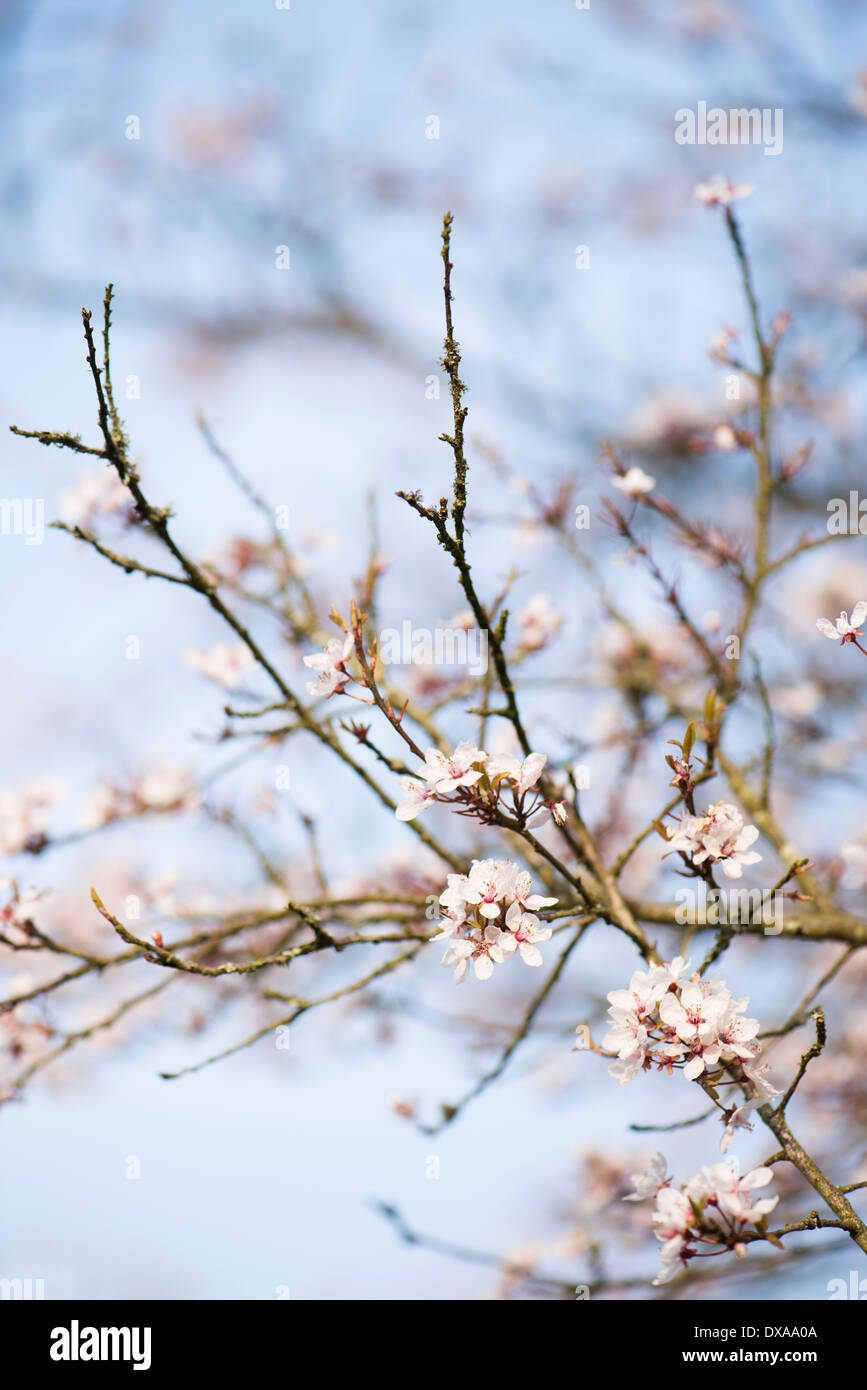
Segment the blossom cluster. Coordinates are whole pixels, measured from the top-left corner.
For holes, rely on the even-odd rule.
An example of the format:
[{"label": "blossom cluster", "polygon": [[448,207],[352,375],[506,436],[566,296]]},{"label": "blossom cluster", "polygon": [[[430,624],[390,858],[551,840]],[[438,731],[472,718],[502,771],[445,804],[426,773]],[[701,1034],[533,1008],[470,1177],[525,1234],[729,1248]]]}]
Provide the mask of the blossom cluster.
[{"label": "blossom cluster", "polygon": [[234,645],[218,644],[206,650],[191,648],[184,652],[184,661],[187,666],[208,678],[217,682],[227,689],[236,689],[246,673],[254,667],[255,663],[253,656],[244,644],[239,643]]},{"label": "blossom cluster", "polygon": [[27,889],[22,892],[16,880],[5,877],[0,879],[0,941],[16,946],[26,945],[30,943],[32,909],[43,895],[38,889]]},{"label": "blossom cluster", "polygon": [[627,988],[609,992],[611,1028],[603,1040],[603,1048],[617,1057],[608,1070],[622,1084],[632,1080],[639,1071],[655,1063],[659,1069],[681,1068],[690,1081],[720,1066],[736,1065],[743,1077],[765,1094],[776,1094],[754,1063],[759,1050],[757,1020],[743,1017],[749,999],[735,1000],[720,976],[705,981],[697,973],[684,980],[690,964],[678,956],[671,962],[652,966],[646,971],[635,971]]},{"label": "blossom cluster", "polygon": [[66,792],[64,786],[55,780],[47,778],[29,780],[14,790],[10,788],[0,788],[0,854],[13,855],[25,850],[37,854],[46,842],[46,833],[53,808]]},{"label": "blossom cluster", "polygon": [[772,1181],[773,1175],[769,1167],[756,1167],[741,1177],[735,1163],[723,1162],[703,1168],[678,1189],[670,1185],[663,1156],[657,1153],[646,1172],[632,1175],[635,1192],[623,1200],[639,1201],[654,1196],[655,1206],[652,1220],[657,1238],[662,1242],[661,1267],[653,1283],[659,1285],[669,1282],[696,1255],[700,1244],[731,1249],[740,1257],[746,1253],[745,1233],[763,1235],[764,1222],[779,1201],[779,1197],[759,1197],[755,1194]]},{"label": "blossom cluster", "polygon": [[519,646],[526,652],[537,651],[547,646],[563,627],[563,617],[554,607],[547,593],[541,592],[534,595],[516,615],[519,628]]},{"label": "blossom cluster", "polygon": [[442,929],[433,939],[449,941],[441,964],[455,967],[454,978],[459,983],[466,977],[472,960],[476,977],[482,981],[491,977],[494,964],[501,964],[516,952],[528,966],[541,966],[542,956],[537,944],[551,938],[552,929],[542,926],[536,912],[557,902],[556,898],[544,897],[532,892],[530,874],[510,860],[474,860],[468,874],[450,874],[439,901],[445,912]]},{"label": "blossom cluster", "polygon": [[307,691],[311,696],[328,698],[332,695],[343,693],[346,683],[352,678],[345,668],[345,664],[352,654],[354,647],[353,637],[348,635],[343,638],[332,638],[326,643],[323,652],[305,656],[303,660],[305,665],[317,673],[314,680],[306,684]]},{"label": "blossom cluster", "polygon": [[117,820],[125,819],[147,811],[192,810],[198,806],[198,795],[188,770],[167,764],[160,764],[127,785],[119,785],[105,778],[87,793],[79,828],[85,830],[94,830]]},{"label": "blossom cluster", "polygon": [[43,1021],[18,1011],[0,1014],[0,1106],[12,1099],[16,1092],[16,1078],[25,1066],[43,1055],[52,1036],[52,1028]]},{"label": "blossom cluster", "polygon": [[130,492],[122,482],[114,468],[97,470],[89,470],[79,474],[75,485],[62,491],[59,498],[61,508],[70,523],[91,530],[99,518],[112,516],[128,524],[133,520],[135,514]]},{"label": "blossom cluster", "polygon": [[743,867],[760,862],[762,856],[750,848],[760,834],[755,826],[745,824],[742,814],[732,804],[717,802],[698,815],[684,816],[677,826],[667,826],[666,831],[672,849],[687,855],[696,868],[705,863],[719,864],[728,878],[741,878]]},{"label": "blossom cluster", "polygon": [[557,825],[565,822],[565,809],[562,802],[545,801],[537,785],[547,760],[544,754],[532,753],[522,761],[509,753],[489,754],[470,741],[462,741],[449,755],[431,747],[426,752],[417,777],[401,779],[404,798],[395,811],[399,820],[410,821],[434,801],[447,802],[460,801],[490,812],[498,806],[506,792],[511,793],[511,810],[531,828],[542,826],[552,815]]}]

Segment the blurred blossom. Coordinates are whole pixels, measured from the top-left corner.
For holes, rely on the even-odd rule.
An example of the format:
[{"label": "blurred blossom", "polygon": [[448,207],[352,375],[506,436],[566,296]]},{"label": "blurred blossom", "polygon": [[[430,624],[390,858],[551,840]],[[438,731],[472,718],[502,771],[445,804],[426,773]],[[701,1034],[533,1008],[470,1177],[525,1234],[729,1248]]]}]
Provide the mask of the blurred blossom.
[{"label": "blurred blossom", "polygon": [[553,606],[549,594],[541,592],[534,595],[516,614],[521,646],[529,650],[537,650],[547,645],[559,632],[563,624],[563,617]]}]

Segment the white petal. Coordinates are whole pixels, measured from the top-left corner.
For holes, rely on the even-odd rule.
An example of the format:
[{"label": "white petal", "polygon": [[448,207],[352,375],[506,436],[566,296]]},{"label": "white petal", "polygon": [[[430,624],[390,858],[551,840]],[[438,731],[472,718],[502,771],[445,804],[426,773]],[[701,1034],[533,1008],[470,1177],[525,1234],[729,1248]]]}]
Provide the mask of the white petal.
[{"label": "white petal", "polygon": [[493,974],[493,963],[488,955],[482,955],[475,958],[474,966],[476,977],[480,980],[486,980]]}]

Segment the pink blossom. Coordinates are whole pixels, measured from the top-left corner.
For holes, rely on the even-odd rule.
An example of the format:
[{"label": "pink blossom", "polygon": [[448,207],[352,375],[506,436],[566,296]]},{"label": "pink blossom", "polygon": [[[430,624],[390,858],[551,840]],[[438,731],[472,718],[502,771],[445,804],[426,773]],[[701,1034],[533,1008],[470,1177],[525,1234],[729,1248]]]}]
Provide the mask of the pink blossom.
[{"label": "pink blossom", "polygon": [[640,1201],[650,1197],[656,1197],[661,1188],[667,1184],[666,1172],[667,1168],[666,1160],[661,1153],[657,1152],[653,1157],[644,1171],[629,1176],[635,1188],[634,1192],[624,1197],[624,1201]]},{"label": "pink blossom", "polygon": [[305,656],[303,660],[307,667],[317,672],[315,680],[307,683],[306,688],[309,695],[329,697],[334,694],[342,693],[346,683],[350,678],[345,669],[345,663],[352,653],[354,644],[351,635],[342,639],[338,638],[329,639],[322,653]]},{"label": "pink blossom", "polygon": [[395,813],[397,818],[402,821],[411,821],[436,798],[434,791],[421,781],[411,778],[402,778],[400,784],[405,794],[404,798],[397,807]]},{"label": "pink blossom", "polygon": [[543,961],[537,945],[551,938],[552,930],[542,925],[535,913],[524,910],[529,903],[539,907],[553,905],[557,900],[532,894],[529,874],[512,861],[487,859],[473,862],[468,874],[450,874],[439,901],[445,913],[440,932],[432,939],[449,941],[442,964],[456,967],[455,977],[458,982],[465,977],[472,959],[477,979],[488,979],[495,964],[503,963],[510,955],[518,954],[526,965],[538,967]]},{"label": "pink blossom", "polygon": [[753,190],[753,185],[749,183],[736,185],[728,178],[721,174],[717,174],[707,183],[700,183],[695,186],[693,193],[695,200],[705,206],[718,206],[728,207],[735,201],[748,196]]},{"label": "pink blossom", "polygon": [[245,673],[255,665],[254,659],[248,648],[241,642],[232,646],[219,644],[207,650],[189,649],[184,653],[185,664],[228,689],[236,688],[240,683]]},{"label": "pink blossom", "polygon": [[419,773],[434,791],[441,794],[453,791],[459,787],[474,785],[483,775],[481,766],[487,755],[469,740],[459,743],[452,754],[448,755],[435,748],[428,749],[425,755],[425,761]]},{"label": "pink blossom", "polygon": [[16,789],[0,788],[0,854],[11,855],[26,849],[36,850],[45,844],[45,834],[53,807],[66,791],[63,785],[55,780],[46,778],[29,780]]},{"label": "pink blossom", "polygon": [[73,486],[62,491],[59,498],[61,509],[69,522],[84,529],[91,529],[99,515],[117,515],[125,511],[132,513],[131,495],[112,466],[98,470],[88,470],[81,473]]},{"label": "pink blossom", "polygon": [[856,603],[851,615],[851,620],[847,615],[846,611],[842,611],[834,623],[825,618],[816,619],[816,625],[820,632],[831,640],[838,640],[843,644],[851,642],[857,643],[857,639],[867,617],[867,601],[863,600]]},{"label": "pink blossom", "polygon": [[558,633],[563,623],[562,615],[554,608],[547,593],[541,592],[533,596],[517,614],[516,619],[520,629],[520,643],[523,648],[530,651],[542,648]]},{"label": "pink blossom", "polygon": [[743,866],[760,862],[761,856],[749,847],[758,839],[759,831],[755,826],[745,824],[742,816],[735,806],[725,803],[716,803],[700,815],[683,817],[677,826],[669,826],[666,831],[671,848],[686,854],[694,865],[699,866],[707,861],[720,864],[723,872],[730,878],[741,878]]},{"label": "pink blossom", "polygon": [[638,1072],[655,1064],[661,1070],[681,1069],[689,1081],[717,1067],[732,1066],[739,1069],[741,1077],[761,1090],[769,1084],[756,1069],[758,1021],[743,1016],[749,1000],[735,1000],[720,976],[708,981],[696,974],[684,981],[688,963],[679,957],[671,962],[652,965],[648,970],[634,972],[627,988],[608,993],[610,1026],[601,1047],[615,1058],[608,1070],[622,1085],[633,1079]]},{"label": "pink blossom", "polygon": [[749,1227],[762,1222],[776,1207],[779,1197],[758,1197],[754,1195],[774,1180],[770,1168],[764,1166],[753,1169],[742,1177],[733,1161],[703,1167],[680,1188],[674,1188],[666,1178],[665,1160],[657,1154],[648,1172],[634,1176],[636,1191],[624,1200],[633,1200],[654,1197],[655,1204],[652,1221],[657,1239],[661,1242],[661,1267],[653,1283],[659,1285],[669,1282],[698,1252],[703,1243],[713,1252],[726,1247],[740,1257],[745,1254]]},{"label": "pink blossom", "polygon": [[493,784],[502,779],[508,780],[515,788],[518,793],[522,794],[535,787],[547,761],[546,754],[532,753],[522,761],[510,754],[502,753],[496,755],[488,756],[485,762],[485,772]]},{"label": "pink blossom", "polygon": [[655,485],[655,478],[647,474],[639,467],[633,465],[622,475],[613,477],[611,481],[613,486],[629,497],[636,498],[651,492]]}]

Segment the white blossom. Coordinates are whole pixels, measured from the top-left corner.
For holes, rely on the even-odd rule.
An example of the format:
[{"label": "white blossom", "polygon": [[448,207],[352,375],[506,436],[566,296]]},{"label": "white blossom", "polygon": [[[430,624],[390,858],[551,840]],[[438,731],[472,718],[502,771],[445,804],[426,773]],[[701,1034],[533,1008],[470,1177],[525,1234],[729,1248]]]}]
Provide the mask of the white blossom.
[{"label": "white blossom", "polygon": [[720,802],[713,805],[700,815],[683,817],[677,826],[669,826],[666,831],[672,849],[686,854],[694,865],[699,866],[707,861],[719,865],[728,878],[741,878],[743,867],[760,862],[762,856],[750,848],[759,836],[759,831],[754,825],[745,825],[743,817],[735,806]]},{"label": "white blossom", "polygon": [[656,1197],[661,1188],[666,1185],[667,1162],[661,1153],[657,1152],[650,1161],[646,1170],[629,1176],[635,1188],[634,1192],[624,1197],[624,1201],[640,1201],[652,1197]]},{"label": "white blossom", "polygon": [[612,485],[629,497],[636,498],[649,492],[654,488],[656,480],[637,466],[631,466],[623,475],[612,477]]},{"label": "white blossom", "polygon": [[532,893],[529,874],[513,861],[487,859],[473,861],[468,874],[450,874],[439,902],[445,913],[440,932],[432,939],[448,941],[442,965],[455,968],[455,979],[458,983],[466,977],[472,960],[477,979],[489,979],[495,967],[517,953],[528,966],[538,967],[543,961],[538,945],[550,939],[553,930],[541,924],[535,912],[526,910],[530,904],[537,909],[555,904],[557,900]]},{"label": "white blossom", "polygon": [[849,619],[846,610],[842,611],[834,623],[825,618],[816,619],[816,625],[820,632],[831,640],[837,640],[843,643],[856,641],[867,617],[867,601],[861,599],[855,606]]},{"label": "white blossom", "polygon": [[[764,1076],[765,1068],[757,1066],[759,1021],[745,1017],[748,999],[735,1000],[720,976],[707,980],[696,974],[683,980],[690,966],[681,956],[668,963],[652,965],[647,970],[634,972],[627,988],[608,993],[610,1026],[602,1041],[602,1049],[613,1058],[608,1072],[624,1085],[641,1071],[655,1065],[660,1070],[680,1069],[689,1081],[719,1069],[730,1068],[763,1099],[777,1093]],[[740,1115],[736,1120],[730,1111],[722,1110],[728,1127],[742,1123]]]},{"label": "white blossom", "polygon": [[515,616],[520,630],[520,645],[527,650],[537,650],[545,646],[559,631],[563,624],[563,617],[553,606],[547,593],[542,591],[533,596]]},{"label": "white blossom", "polygon": [[[553,815],[559,825],[565,821],[564,803],[545,800],[537,785],[547,761],[546,755],[532,752],[522,760],[510,753],[489,754],[471,741],[464,740],[450,753],[437,748],[428,748],[417,774],[401,781],[404,796],[396,809],[398,819],[410,821],[429,805],[439,801],[472,808],[484,819],[493,819],[498,808],[519,817],[528,825],[541,825]],[[508,794],[510,801],[503,806],[503,797]]]},{"label": "white blossom", "polygon": [[116,515],[131,507],[131,495],[112,466],[97,470],[88,470],[81,473],[73,486],[62,491],[59,497],[60,507],[68,522],[85,529],[91,529],[99,515]]},{"label": "white blossom", "polygon": [[400,784],[405,794],[403,799],[397,807],[395,813],[397,818],[402,821],[411,821],[436,797],[434,791],[422,781],[411,778],[402,778]]},{"label": "white blossom", "polygon": [[306,688],[310,695],[327,697],[343,691],[349,676],[345,669],[345,663],[349,658],[353,650],[353,638],[347,635],[344,639],[332,638],[326,644],[323,652],[306,656],[302,659],[307,667],[317,672],[315,680],[307,683]]},{"label": "white blossom", "polygon": [[487,755],[469,740],[458,744],[453,753],[448,755],[435,748],[428,748],[420,774],[434,792],[449,793],[463,786],[471,786],[481,778],[483,774],[481,766]]},{"label": "white blossom", "polygon": [[207,650],[189,649],[184,653],[184,661],[187,666],[228,689],[236,688],[240,683],[244,674],[255,665],[254,659],[246,645],[239,643],[234,645],[218,644]]},{"label": "white blossom", "polygon": [[704,1243],[713,1252],[725,1247],[742,1256],[746,1250],[745,1236],[762,1223],[777,1205],[780,1197],[758,1197],[758,1193],[774,1179],[771,1169],[765,1166],[755,1168],[741,1177],[737,1166],[732,1160],[704,1167],[678,1189],[665,1177],[666,1165],[662,1155],[657,1154],[647,1172],[633,1176],[636,1192],[623,1199],[633,1201],[653,1197],[655,1201],[652,1222],[657,1239],[661,1242],[661,1267],[653,1282],[655,1286],[667,1283],[686,1266]]},{"label": "white blossom", "polygon": [[502,753],[487,757],[485,764],[485,772],[493,784],[502,779],[510,780],[520,794],[535,786],[543,770],[547,760],[546,754],[532,753],[522,762],[512,754]]},{"label": "white blossom", "polygon": [[733,451],[737,446],[737,437],[731,426],[727,424],[722,424],[715,427],[713,431],[712,437],[714,445],[717,449],[724,452]]},{"label": "white blossom", "polygon": [[0,854],[9,855],[15,854],[43,840],[54,804],[63,796],[65,789],[63,785],[52,778],[29,780],[16,789],[0,788]]},{"label": "white blossom", "polygon": [[693,194],[695,200],[705,206],[711,206],[718,205],[728,207],[733,202],[749,195],[753,190],[753,184],[745,183],[737,185],[724,175],[718,173],[706,183],[699,183],[694,187]]}]

